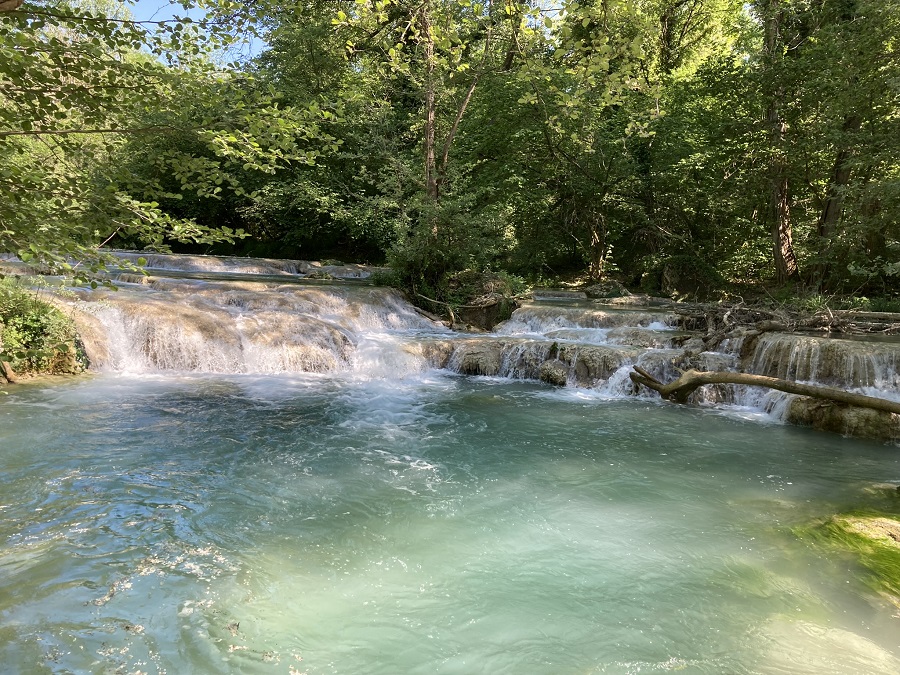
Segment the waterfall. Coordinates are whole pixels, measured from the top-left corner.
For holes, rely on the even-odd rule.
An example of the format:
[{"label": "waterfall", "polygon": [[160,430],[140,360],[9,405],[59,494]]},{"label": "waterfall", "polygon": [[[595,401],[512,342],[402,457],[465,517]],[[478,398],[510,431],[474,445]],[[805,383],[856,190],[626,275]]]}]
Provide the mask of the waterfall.
[{"label": "waterfall", "polygon": [[573,329],[581,331],[583,335],[588,335],[586,331],[607,329],[617,327],[641,327],[664,330],[676,323],[677,317],[672,313],[608,307],[603,307],[588,302],[569,306],[556,303],[527,305],[515,311],[510,319],[497,327],[496,332],[503,335],[534,334],[545,335],[552,331],[563,329]]},{"label": "waterfall", "polygon": [[222,373],[329,372],[346,370],[390,374],[420,371],[427,366],[427,358],[406,345],[414,334],[438,334],[446,330],[419,315],[398,293],[390,289],[336,285],[314,286],[263,284],[250,281],[205,281],[193,279],[153,279],[143,284],[121,283],[118,291],[77,289],[80,300],[72,305],[95,370],[139,373],[163,371]]},{"label": "waterfall", "polygon": [[[717,352],[686,352],[682,346],[697,334],[677,329],[679,317],[668,310],[611,306],[577,297],[525,304],[491,334],[455,333],[419,314],[396,290],[350,283],[306,283],[301,276],[323,266],[297,261],[154,255],[147,262],[156,269],[180,272],[180,276],[119,275],[119,291],[74,289],[77,300],[69,300],[94,370],[135,373],[162,372],[251,373],[342,372],[356,378],[390,381],[437,368],[466,375],[545,381],[593,390],[606,397],[658,396],[635,386],[628,376],[637,364],[664,382],[674,380],[684,369],[733,370],[852,389],[877,396],[900,399],[900,343],[888,341],[865,341],[765,332],[754,341],[726,340]],[[789,419],[794,397],[760,388],[719,385],[700,388],[693,399],[700,403],[741,406]],[[358,266],[346,266],[349,276],[359,273]],[[228,278],[207,276],[212,273],[229,274]]]},{"label": "waterfall", "polygon": [[897,389],[900,385],[900,350],[897,343],[854,340],[779,334],[765,334],[759,338],[747,369],[753,373],[786,379],[791,379],[835,386],[848,386],[854,388]]}]

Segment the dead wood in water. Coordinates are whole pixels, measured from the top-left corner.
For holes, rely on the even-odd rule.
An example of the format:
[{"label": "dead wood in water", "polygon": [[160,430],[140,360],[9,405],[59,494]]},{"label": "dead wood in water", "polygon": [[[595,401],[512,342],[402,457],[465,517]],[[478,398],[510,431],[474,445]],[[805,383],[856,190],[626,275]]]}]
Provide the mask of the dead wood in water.
[{"label": "dead wood in water", "polygon": [[636,365],[629,378],[636,384],[645,386],[658,392],[665,399],[679,403],[685,403],[691,394],[699,387],[710,384],[733,384],[765,387],[792,394],[812,397],[865,408],[900,414],[900,402],[892,401],[849,392],[832,387],[804,384],[766,376],[734,372],[707,372],[692,369],[684,372],[679,378],[668,384],[664,384]]}]

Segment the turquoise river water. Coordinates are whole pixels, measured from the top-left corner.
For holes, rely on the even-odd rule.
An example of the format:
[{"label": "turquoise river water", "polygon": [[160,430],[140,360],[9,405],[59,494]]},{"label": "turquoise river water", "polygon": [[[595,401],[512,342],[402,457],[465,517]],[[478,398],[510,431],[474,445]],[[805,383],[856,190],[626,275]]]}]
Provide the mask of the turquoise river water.
[{"label": "turquoise river water", "polygon": [[866,574],[852,559],[814,549],[790,529],[856,504],[867,485],[900,480],[898,449],[705,409],[690,409],[641,400],[607,400],[579,388],[554,390],[538,384],[426,371],[398,379],[358,379],[349,374],[248,375],[102,374],[76,380],[24,385],[0,399],[0,673],[479,673],[550,674],[627,673],[900,673],[900,616],[866,584]]}]

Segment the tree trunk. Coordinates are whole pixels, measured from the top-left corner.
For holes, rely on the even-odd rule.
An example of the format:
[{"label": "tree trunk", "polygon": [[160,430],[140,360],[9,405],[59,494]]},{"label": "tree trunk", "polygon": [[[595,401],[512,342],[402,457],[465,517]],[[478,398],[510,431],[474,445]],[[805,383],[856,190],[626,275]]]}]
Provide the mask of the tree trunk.
[{"label": "tree trunk", "polygon": [[[786,153],[784,147],[787,126],[780,109],[784,93],[781,85],[776,85],[767,110],[767,121],[769,128],[772,157],[770,168],[770,189],[768,215],[770,224],[773,255],[777,283],[782,284],[799,276],[799,268],[793,245],[792,230],[790,219],[790,197]],[[769,68],[769,76],[778,79],[784,48],[781,32],[784,16],[779,0],[767,0],[765,13],[765,50]]]},{"label": "tree trunk", "polygon": [[[817,224],[817,233],[821,240],[821,253],[825,259],[818,265],[817,275],[819,283],[823,284],[829,275],[828,254],[831,249],[831,239],[835,233],[843,211],[844,197],[844,191],[850,182],[852,171],[849,161],[855,154],[851,147],[845,146],[838,151],[833,168],[831,180],[828,187],[828,194]],[[861,119],[856,115],[851,115],[846,118],[842,127],[844,133],[858,130],[861,125]]]},{"label": "tree trunk", "polygon": [[771,226],[771,235],[772,241],[777,283],[783,284],[790,280],[798,278],[799,268],[793,245],[790,217],[790,201],[788,180],[783,160],[779,158],[775,160],[775,164],[772,168],[773,175],[769,211]]},{"label": "tree trunk", "polygon": [[591,241],[590,246],[591,259],[590,262],[589,275],[591,279],[598,281],[603,278],[607,251],[605,217],[601,214],[595,214],[590,220]]},{"label": "tree trunk", "polygon": [[849,149],[843,149],[838,152],[835,162],[828,195],[817,225],[818,235],[824,239],[828,239],[833,235],[841,214],[843,206],[843,190],[849,184],[851,175],[851,167],[846,163],[853,154]]},{"label": "tree trunk", "polygon": [[[883,224],[879,222],[882,208],[881,202],[876,194],[863,194],[860,210],[865,231],[864,244],[866,256],[869,260],[873,261],[877,259],[890,260],[887,233]],[[870,280],[869,284],[876,281],[882,283],[881,292],[885,293],[887,289],[885,284],[886,276],[882,274],[879,278]]]},{"label": "tree trunk", "polygon": [[8,382],[12,384],[16,383],[18,379],[16,374],[9,363],[4,361],[0,360],[0,375]]},{"label": "tree trunk", "polygon": [[685,403],[691,394],[699,387],[710,384],[734,384],[765,387],[788,393],[812,397],[896,414],[900,414],[900,402],[877,398],[845,391],[837,388],[805,384],[760,375],[732,372],[711,372],[688,370],[670,384],[663,384],[642,368],[635,366],[629,378],[636,384],[645,386],[658,392],[665,399],[679,403]]},{"label": "tree trunk", "polygon": [[436,182],[435,199],[439,195],[446,178],[450,152],[452,144],[458,130],[460,123],[471,100],[479,80],[479,74],[476,73],[459,108],[451,128],[444,143],[440,166],[437,169],[437,177]]},{"label": "tree trunk", "polygon": [[437,202],[439,198],[439,192],[435,150],[436,140],[436,98],[434,73],[435,69],[434,38],[431,30],[430,3],[426,2],[422,6],[420,23],[425,42],[426,79],[425,86],[425,114],[424,137],[426,194],[430,202]]}]

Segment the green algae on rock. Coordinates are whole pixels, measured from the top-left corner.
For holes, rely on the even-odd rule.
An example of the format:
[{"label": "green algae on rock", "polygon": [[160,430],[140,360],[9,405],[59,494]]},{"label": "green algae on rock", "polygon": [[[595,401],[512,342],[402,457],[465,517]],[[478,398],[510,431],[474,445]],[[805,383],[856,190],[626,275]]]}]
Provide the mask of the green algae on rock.
[{"label": "green algae on rock", "polygon": [[867,580],[868,584],[895,605],[900,608],[900,513],[886,513],[872,510],[868,511],[857,511],[836,515],[821,523],[796,529],[795,533],[802,538],[810,540],[816,544],[832,550],[837,549],[853,554],[862,566],[869,570],[871,574]]}]

